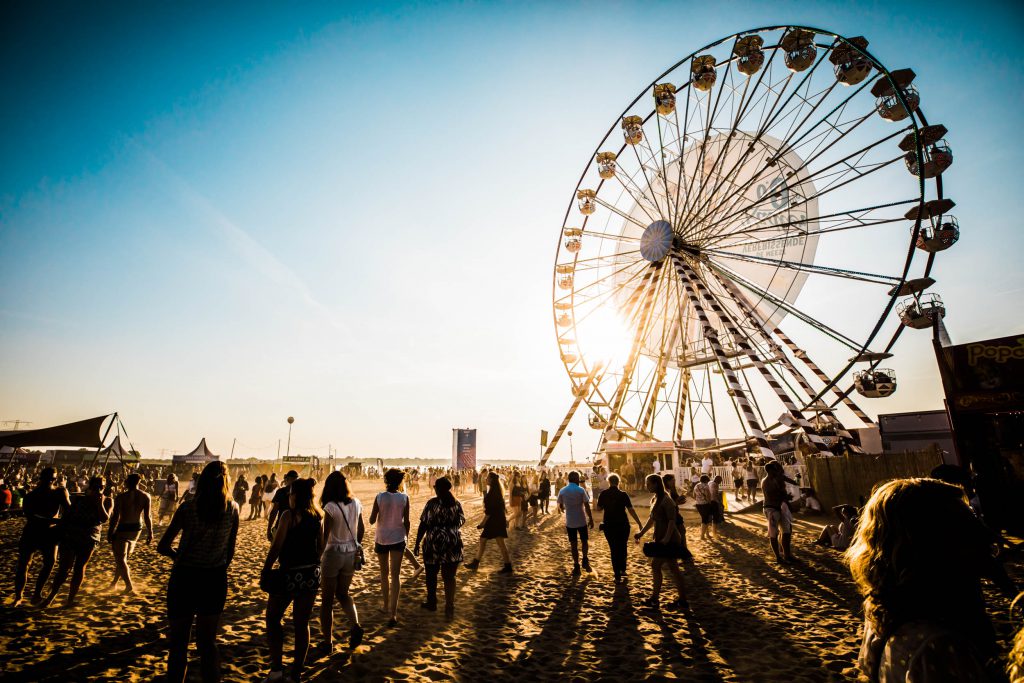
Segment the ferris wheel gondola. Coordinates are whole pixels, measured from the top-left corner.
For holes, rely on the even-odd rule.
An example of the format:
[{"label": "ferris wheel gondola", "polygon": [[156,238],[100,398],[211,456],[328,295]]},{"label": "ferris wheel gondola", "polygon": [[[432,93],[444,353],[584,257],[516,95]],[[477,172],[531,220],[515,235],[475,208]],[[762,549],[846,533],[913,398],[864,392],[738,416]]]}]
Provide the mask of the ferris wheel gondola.
[{"label": "ferris wheel gondola", "polygon": [[[654,79],[618,117],[587,162],[560,230],[553,285],[556,338],[576,399],[582,397],[603,440],[678,441],[713,436],[713,448],[742,445],[771,458],[770,435],[796,430],[822,455],[856,447],[842,420],[872,421],[851,396],[883,397],[895,392],[895,372],[878,369],[904,327],[924,327],[912,314],[943,316],[935,295],[923,296],[936,253],[953,245],[960,234],[940,177],[953,161],[944,126],[927,124],[912,69],[889,70],[867,51],[868,41],[807,27],[777,26],[736,34],[694,51]],[[891,335],[883,349],[872,352],[882,335]],[[868,362],[869,369],[851,373],[855,362]],[[561,433],[557,431],[544,457],[551,453]],[[910,296],[893,317],[899,298]]]}]

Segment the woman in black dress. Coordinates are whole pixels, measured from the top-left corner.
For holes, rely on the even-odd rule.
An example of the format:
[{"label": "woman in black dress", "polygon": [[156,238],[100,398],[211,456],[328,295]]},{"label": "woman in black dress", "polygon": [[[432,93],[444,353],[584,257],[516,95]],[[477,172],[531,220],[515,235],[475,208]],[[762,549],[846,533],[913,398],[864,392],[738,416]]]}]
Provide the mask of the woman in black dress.
[{"label": "woman in black dress", "polygon": [[488,490],[484,498],[484,518],[478,528],[482,530],[480,542],[476,558],[467,564],[467,568],[474,570],[479,567],[488,539],[494,539],[498,546],[505,564],[499,573],[512,573],[513,570],[509,553],[504,540],[509,536],[507,530],[508,524],[506,516],[505,501],[499,476],[495,471],[488,474]]},{"label": "woman in black dress", "polygon": [[437,576],[440,571],[443,579],[445,595],[445,617],[450,620],[454,617],[455,578],[458,565],[463,559],[463,542],[460,530],[465,522],[465,516],[461,505],[452,493],[452,483],[447,477],[436,479],[434,486],[436,496],[427,501],[421,515],[414,552],[419,555],[422,542],[423,558],[426,570],[427,600],[420,606],[430,611],[436,611]]},{"label": "woman in black dress", "polygon": [[[277,560],[283,570],[283,580],[280,585],[272,586],[268,596],[266,619],[271,662],[271,672],[266,681],[300,680],[308,649],[310,636],[309,621],[320,584],[322,545],[322,513],[313,499],[314,479],[296,479],[289,490],[289,509],[282,512],[263,570],[264,574],[268,574]],[[289,604],[293,605],[292,615],[294,630],[294,656],[290,679],[284,674],[282,665],[284,638],[282,619]]]}]

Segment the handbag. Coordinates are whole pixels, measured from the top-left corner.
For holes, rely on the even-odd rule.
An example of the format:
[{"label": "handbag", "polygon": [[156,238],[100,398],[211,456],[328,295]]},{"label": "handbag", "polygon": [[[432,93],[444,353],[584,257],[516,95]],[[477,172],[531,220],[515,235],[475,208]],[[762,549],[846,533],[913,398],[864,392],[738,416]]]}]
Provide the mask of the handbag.
[{"label": "handbag", "polygon": [[360,570],[365,565],[365,558],[362,546],[357,539],[351,528],[351,526],[343,509],[339,508],[343,518],[353,540],[357,544],[353,566],[356,571]]},{"label": "handbag", "polygon": [[655,558],[678,559],[682,557],[682,547],[678,544],[663,544],[655,542],[644,542],[642,549],[643,554],[648,557]]},{"label": "handbag", "polygon": [[261,572],[259,584],[260,589],[269,594],[274,594],[279,595],[285,593],[285,570],[281,568],[273,568],[271,569],[266,569]]}]

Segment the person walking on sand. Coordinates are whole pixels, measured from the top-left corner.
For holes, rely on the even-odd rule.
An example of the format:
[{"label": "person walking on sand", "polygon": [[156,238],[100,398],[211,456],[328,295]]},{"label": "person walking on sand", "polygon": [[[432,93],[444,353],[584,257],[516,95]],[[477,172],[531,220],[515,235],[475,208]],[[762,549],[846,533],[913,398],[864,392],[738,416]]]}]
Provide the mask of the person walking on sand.
[{"label": "person walking on sand", "polygon": [[487,478],[487,492],[483,498],[484,517],[477,529],[482,530],[476,557],[465,566],[469,569],[474,570],[478,569],[488,540],[494,539],[500,551],[504,564],[499,573],[513,573],[510,555],[505,542],[508,535],[504,494],[502,488],[500,478],[497,472],[489,471]]},{"label": "person walking on sand", "polygon": [[635,521],[639,529],[642,525],[634,509],[629,495],[619,488],[620,477],[612,472],[607,479],[609,486],[598,497],[596,504],[597,509],[603,512],[602,530],[608,543],[614,575],[614,582],[619,583],[624,580],[627,572],[627,551],[630,528],[627,512]]},{"label": "person walking on sand", "polygon": [[178,479],[174,473],[170,473],[166,479],[164,489],[160,495],[160,504],[157,525],[162,524],[165,517],[173,516],[176,509],[179,496],[179,492]]},{"label": "person walking on sand", "polygon": [[[217,640],[221,616],[226,602],[228,586],[227,572],[234,555],[239,522],[238,505],[230,500],[227,469],[221,461],[207,463],[198,479],[194,498],[182,504],[175,512],[157,547],[157,552],[173,560],[166,595],[169,650],[166,681],[173,683],[184,682],[187,672],[188,648],[194,621],[196,628],[196,642],[200,657],[203,682],[220,680],[220,664]],[[172,546],[180,533],[181,539],[176,549]]]},{"label": "person walking on sand", "polygon": [[391,468],[384,473],[386,490],[378,494],[375,498],[369,521],[371,525],[376,525],[375,550],[379,562],[383,611],[389,615],[388,625],[393,627],[398,624],[397,615],[401,582],[400,577],[401,564],[407,547],[408,536],[410,529],[410,503],[408,495],[399,491],[405,474],[400,470]]},{"label": "person walking on sand", "polygon": [[418,555],[422,546],[426,574],[427,596],[421,607],[434,612],[437,607],[437,580],[439,571],[443,580],[445,595],[445,618],[451,620],[454,616],[455,578],[459,563],[463,561],[463,541],[460,528],[465,524],[465,517],[461,504],[452,493],[452,484],[447,478],[441,477],[434,484],[435,497],[428,500],[422,512],[414,551]]},{"label": "person walking on sand", "polygon": [[664,486],[666,491],[672,499],[676,506],[676,524],[679,531],[681,542],[681,559],[688,563],[692,563],[694,559],[692,552],[688,548],[685,523],[684,519],[679,509],[686,501],[686,496],[678,491],[676,485],[675,476],[671,473],[667,473],[662,477]]},{"label": "person walking on sand", "polygon": [[757,469],[752,459],[748,458],[745,465],[744,470],[747,489],[747,497],[750,503],[756,503],[756,499],[758,480]]},{"label": "person walking on sand", "polygon": [[734,484],[734,500],[738,502],[742,501],[744,497],[744,493],[743,489],[744,483],[744,471],[737,459],[737,461],[733,464],[731,472]]},{"label": "person walking on sand", "polygon": [[701,531],[700,540],[704,540],[717,538],[717,529],[714,523],[714,518],[715,506],[708,475],[702,474],[698,483],[694,486],[693,493],[696,508],[701,520]]},{"label": "person walking on sand", "polygon": [[770,544],[777,561],[782,564],[796,560],[791,552],[792,516],[788,503],[792,496],[786,489],[787,483],[797,486],[796,482],[785,476],[782,465],[773,459],[765,465],[766,476],[761,482],[764,512],[768,525],[768,535]]},{"label": "person walking on sand", "polygon": [[67,577],[71,573],[71,580],[65,606],[70,607],[76,605],[76,597],[85,575],[85,569],[102,537],[102,526],[109,518],[112,501],[103,495],[104,481],[102,477],[94,477],[88,480],[86,493],[71,495],[70,505],[61,522],[58,569],[49,593],[41,606],[46,607],[52,603]]},{"label": "person walking on sand", "polygon": [[666,605],[671,608],[685,609],[689,606],[686,598],[682,575],[677,562],[678,553],[680,545],[679,532],[675,522],[677,511],[676,506],[665,489],[662,478],[655,474],[646,476],[646,489],[653,494],[649,519],[634,537],[638,543],[649,528],[654,527],[654,546],[649,552],[646,545],[643,552],[651,558],[652,576],[652,595],[642,603],[647,607],[658,609],[663,578],[662,569],[667,568],[673,576],[678,592],[677,600]]},{"label": "person walking on sand", "polygon": [[298,479],[298,474],[295,470],[291,470],[284,475],[283,484],[274,489],[270,510],[268,517],[267,538],[272,541],[275,534],[276,526],[279,522],[279,516],[285,511],[289,510],[289,504],[290,486],[294,481]]},{"label": "person walking on sand", "polygon": [[254,480],[249,499],[250,509],[250,513],[247,520],[254,520],[260,518],[262,514],[264,485],[266,479],[265,475],[258,475]]},{"label": "person walking on sand", "polygon": [[115,564],[114,576],[107,590],[113,590],[122,578],[125,584],[123,594],[133,594],[135,590],[128,561],[140,537],[143,523],[145,524],[147,535],[146,542],[151,543],[153,539],[153,532],[151,514],[151,500],[148,494],[138,489],[140,475],[134,472],[126,477],[125,482],[126,490],[116,497],[108,529],[108,539],[112,545]]},{"label": "person walking on sand", "polygon": [[365,532],[361,502],[352,496],[348,480],[341,472],[335,471],[327,476],[320,500],[324,513],[323,544],[324,550],[321,559],[321,608],[320,615],[321,637],[320,649],[330,653],[333,649],[333,599],[338,599],[350,622],[349,649],[357,648],[362,641],[364,630],[361,626],[355,603],[349,592],[361,553],[361,545]]},{"label": "person walking on sand", "polygon": [[582,568],[588,572],[592,571],[588,556],[588,542],[589,538],[588,529],[592,529],[594,524],[590,503],[590,495],[580,485],[580,473],[574,470],[568,474],[568,484],[559,491],[557,498],[557,506],[560,512],[564,512],[567,533],[569,538],[573,565],[572,576],[579,576],[581,572],[580,552],[577,546],[577,538],[582,546]]},{"label": "person walking on sand", "polygon": [[235,483],[233,489],[233,497],[235,502],[238,506],[240,513],[246,502],[247,496],[250,486],[246,478],[244,473],[241,473]]},{"label": "person walking on sand", "polygon": [[36,582],[31,601],[32,605],[43,601],[42,592],[56,561],[60,516],[71,506],[66,488],[55,488],[56,472],[53,467],[46,467],[40,473],[37,487],[25,495],[22,502],[22,508],[26,522],[18,546],[18,556],[15,573],[15,607],[22,603],[23,590],[27,581],[27,571],[33,554],[37,552],[42,555],[43,564]]},{"label": "person walking on sand", "polygon": [[549,514],[549,502],[552,490],[552,485],[547,473],[545,472],[542,476],[539,485],[538,494],[541,512],[541,514],[545,515]]},{"label": "person walking on sand", "polygon": [[[264,683],[280,681],[300,682],[310,641],[309,620],[321,582],[322,530],[323,517],[314,500],[315,480],[294,478],[288,490],[289,507],[282,512],[261,575],[269,584],[269,576],[275,561],[279,562],[284,577],[279,585],[269,585],[266,619],[267,632],[271,663],[271,670]],[[282,619],[290,603],[292,607],[294,642],[293,662],[289,677],[283,673],[283,657],[284,635]]]}]

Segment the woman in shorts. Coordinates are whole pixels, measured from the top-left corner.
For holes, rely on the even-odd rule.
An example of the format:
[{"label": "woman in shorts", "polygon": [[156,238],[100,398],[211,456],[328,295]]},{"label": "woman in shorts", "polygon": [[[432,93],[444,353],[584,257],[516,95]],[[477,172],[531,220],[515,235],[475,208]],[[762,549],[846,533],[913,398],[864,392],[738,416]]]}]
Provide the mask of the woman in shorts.
[{"label": "woman in shorts", "polygon": [[388,626],[398,625],[397,614],[400,589],[400,573],[403,556],[407,548],[407,541],[410,528],[410,505],[408,495],[400,491],[405,474],[400,470],[391,468],[384,475],[386,490],[378,494],[375,498],[369,521],[377,526],[375,541],[375,552],[379,561],[383,610],[389,616]]},{"label": "woman in shorts", "polygon": [[[216,640],[227,594],[227,571],[233,557],[239,522],[238,506],[230,499],[227,469],[221,461],[215,461],[206,465],[197,481],[195,498],[179,505],[157,547],[158,552],[174,561],[167,587],[167,606],[169,647],[167,681],[182,682],[186,676],[190,635],[195,620],[197,647],[200,655],[203,680],[220,680],[220,663]],[[180,532],[181,540],[176,550],[172,545]]]},{"label": "woman in shorts", "polygon": [[[288,495],[289,509],[282,512],[263,570],[265,577],[277,560],[283,572],[283,582],[269,593],[266,614],[267,631],[272,670],[265,681],[300,681],[310,640],[309,620],[320,584],[322,545],[322,514],[314,500],[313,491],[316,481],[310,478],[293,480]],[[290,678],[284,675],[282,662],[283,656],[284,634],[282,623],[285,610],[293,604],[294,652]]]},{"label": "woman in shorts", "polygon": [[50,605],[70,573],[71,580],[65,606],[73,606],[79,589],[84,579],[85,569],[101,539],[102,526],[109,518],[112,501],[102,495],[104,484],[103,476],[89,479],[85,493],[71,495],[70,507],[62,519],[58,569],[49,593],[41,606],[45,607]]},{"label": "woman in shorts", "polygon": [[323,544],[324,550],[321,559],[321,609],[320,614],[321,636],[320,650],[333,651],[333,604],[336,596],[351,624],[349,634],[349,647],[353,649],[361,643],[364,631],[360,624],[356,607],[349,591],[357,563],[358,552],[365,532],[360,501],[352,496],[346,477],[340,472],[335,471],[328,475],[320,500],[324,513]]}]

